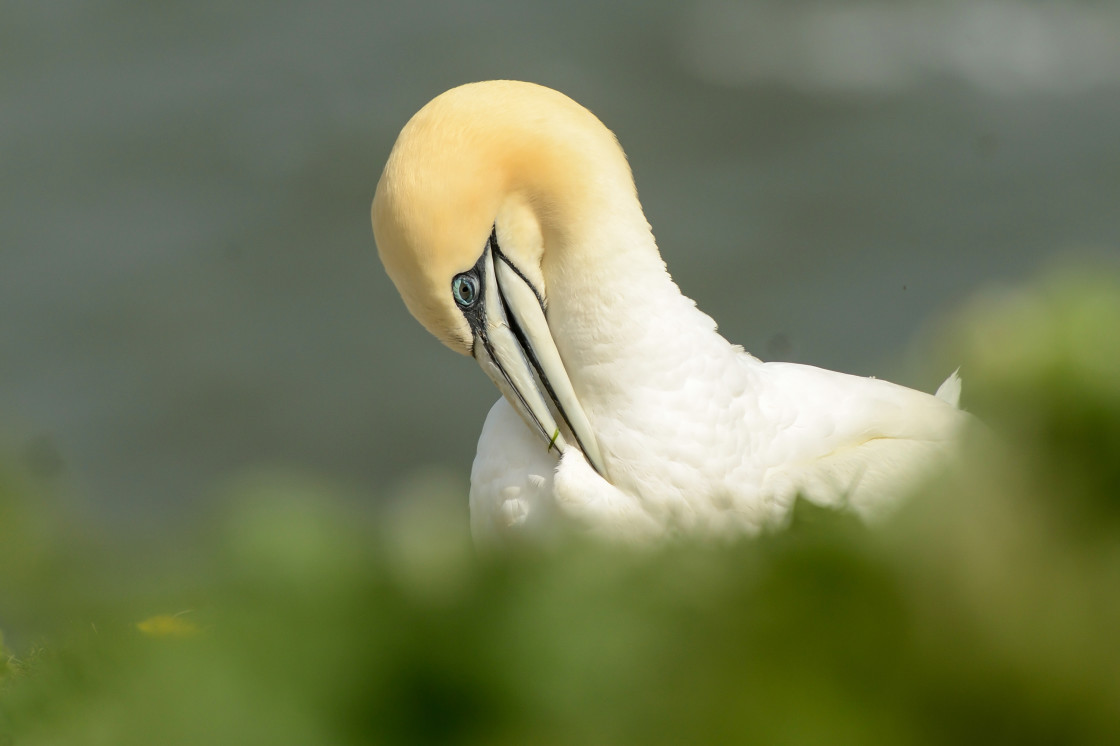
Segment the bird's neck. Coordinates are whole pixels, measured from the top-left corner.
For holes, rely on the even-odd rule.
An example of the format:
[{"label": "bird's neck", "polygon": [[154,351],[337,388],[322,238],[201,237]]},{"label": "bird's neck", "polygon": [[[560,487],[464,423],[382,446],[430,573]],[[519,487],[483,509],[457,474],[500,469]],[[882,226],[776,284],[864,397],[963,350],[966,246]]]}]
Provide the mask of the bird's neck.
[{"label": "bird's neck", "polygon": [[553,266],[547,267],[550,327],[576,392],[590,415],[618,409],[635,391],[678,387],[681,372],[699,352],[713,350],[721,355],[732,348],[715,333],[715,322],[696,308],[694,302],[682,294],[667,270],[636,198],[632,204],[605,204],[598,218],[584,221],[564,251],[556,253]]}]

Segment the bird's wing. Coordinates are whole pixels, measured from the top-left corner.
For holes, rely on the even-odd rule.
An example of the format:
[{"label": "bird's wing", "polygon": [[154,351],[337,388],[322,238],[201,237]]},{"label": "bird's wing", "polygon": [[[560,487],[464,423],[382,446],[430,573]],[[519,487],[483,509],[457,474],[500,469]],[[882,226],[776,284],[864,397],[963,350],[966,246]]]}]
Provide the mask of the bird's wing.
[{"label": "bird's wing", "polygon": [[769,363],[762,366],[771,384],[770,400],[762,404],[777,424],[770,447],[773,468],[767,478],[778,484],[788,484],[817,502],[845,502],[867,516],[880,510],[881,506],[893,503],[922,478],[947,463],[970,417],[947,400],[884,381],[843,374],[808,366],[786,363]]}]

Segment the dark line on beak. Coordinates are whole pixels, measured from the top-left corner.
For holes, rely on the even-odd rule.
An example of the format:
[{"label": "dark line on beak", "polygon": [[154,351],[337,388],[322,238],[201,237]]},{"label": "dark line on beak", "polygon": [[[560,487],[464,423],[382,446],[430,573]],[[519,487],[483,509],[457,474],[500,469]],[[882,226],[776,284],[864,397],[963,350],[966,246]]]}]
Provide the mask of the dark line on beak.
[{"label": "dark line on beak", "polygon": [[[523,330],[511,310],[500,281],[495,281],[499,297],[507,320],[526,357],[532,365],[537,375],[538,380],[542,383],[569,431],[575,439],[581,451],[586,454],[587,450],[579,435],[578,431],[573,427],[569,417],[562,405],[559,401],[550,381],[544,373],[536,354]],[[496,234],[492,236],[492,247],[499,259],[504,262],[525,282],[537,298],[543,312],[545,307],[540,295],[528,279],[500,250],[496,244]]]},{"label": "dark line on beak", "polygon": [[[488,246],[482,253],[472,270],[479,282],[477,302],[462,311],[472,331],[471,355],[475,358],[478,343],[481,343],[490,361],[499,371],[510,389],[518,398],[524,411],[529,413],[541,434],[547,440],[554,439],[553,435],[548,432],[529,406],[523,395],[514,383],[496,355],[487,333],[486,307],[487,303],[485,266],[488,252],[497,249],[495,228],[492,232]],[[518,336],[518,341],[525,356],[525,344],[522,336]],[[501,296],[499,285],[499,301],[508,312],[508,305]]]},{"label": "dark line on beak", "polygon": [[533,292],[543,312],[547,311],[545,301],[534,285],[529,279],[504,253],[501,249],[498,243],[496,233],[496,223],[490,237],[490,245],[495,255],[514,271]]},{"label": "dark line on beak", "polygon": [[475,337],[477,341],[481,341],[486,352],[492,364],[500,371],[508,386],[516,395],[522,406],[523,411],[528,413],[532,418],[539,431],[547,439],[551,438],[549,434],[526,401],[518,388],[513,382],[508,374],[497,358],[489,341],[484,332]]}]

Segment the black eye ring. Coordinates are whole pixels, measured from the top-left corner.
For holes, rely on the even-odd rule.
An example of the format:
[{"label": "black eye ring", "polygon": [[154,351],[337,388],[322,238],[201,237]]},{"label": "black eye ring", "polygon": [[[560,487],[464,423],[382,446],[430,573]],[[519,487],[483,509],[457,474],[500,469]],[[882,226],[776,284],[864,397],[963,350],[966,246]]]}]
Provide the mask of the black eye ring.
[{"label": "black eye ring", "polygon": [[475,305],[478,299],[479,293],[479,285],[478,280],[472,273],[463,273],[454,277],[452,283],[452,293],[455,300],[458,305],[463,308],[469,308]]}]

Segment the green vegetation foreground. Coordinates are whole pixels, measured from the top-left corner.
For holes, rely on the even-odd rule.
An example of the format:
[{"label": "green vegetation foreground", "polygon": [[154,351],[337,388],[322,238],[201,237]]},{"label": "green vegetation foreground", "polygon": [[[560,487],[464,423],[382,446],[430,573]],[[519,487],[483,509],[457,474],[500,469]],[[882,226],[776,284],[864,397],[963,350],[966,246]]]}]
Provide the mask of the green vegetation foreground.
[{"label": "green vegetation foreground", "polygon": [[976,444],[969,469],[931,485],[883,525],[867,528],[850,517],[800,505],[790,530],[720,547],[679,544],[637,555],[592,544],[480,557],[470,548],[463,498],[435,487],[414,489],[374,517],[353,514],[329,487],[278,476],[247,479],[230,490],[225,509],[209,529],[158,548],[101,541],[58,510],[56,502],[11,471],[0,484],[0,618],[9,646],[0,675],[0,743],[37,744],[700,743],[1120,743],[1120,277],[1099,271],[1055,273],[1029,289],[1010,290],[977,300],[946,323],[936,355],[941,368],[961,363],[966,406],[991,426],[1000,445]]}]

